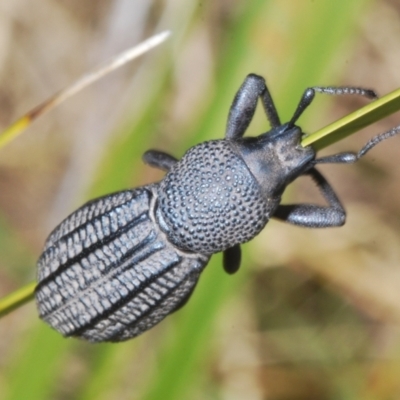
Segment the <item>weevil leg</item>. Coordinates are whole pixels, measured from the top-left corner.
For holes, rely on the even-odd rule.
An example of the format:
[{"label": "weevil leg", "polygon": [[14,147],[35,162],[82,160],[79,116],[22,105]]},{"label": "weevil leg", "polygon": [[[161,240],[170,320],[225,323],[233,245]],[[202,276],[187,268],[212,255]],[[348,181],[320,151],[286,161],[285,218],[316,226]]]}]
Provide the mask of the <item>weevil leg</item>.
[{"label": "weevil leg", "polygon": [[243,136],[253,117],[256,109],[258,99],[260,96],[265,111],[272,128],[280,125],[280,120],[277,111],[265,82],[264,78],[255,74],[249,74],[241,86],[236,94],[230,109],[225,136],[228,139],[236,139]]},{"label": "weevil leg", "polygon": [[333,95],[356,95],[365,97],[371,99],[377,99],[378,97],[374,90],[357,87],[350,87],[346,86],[340,87],[324,87],[314,86],[306,89],[303,94],[295,111],[289,123],[289,126],[293,126],[308,106],[310,105],[314,98],[316,93],[321,93]]},{"label": "weevil leg", "polygon": [[322,175],[314,167],[306,173],[312,177],[329,206],[321,206],[309,204],[280,205],[273,216],[273,217],[298,226],[314,228],[320,228],[342,226],[345,222],[346,214],[344,209],[338,198],[330,185]]},{"label": "weevil leg", "polygon": [[171,168],[178,160],[174,157],[166,153],[156,150],[148,150],[143,154],[142,158],[145,163],[153,167],[158,168],[164,171],[169,171]]},{"label": "weevil leg", "polygon": [[358,153],[350,152],[345,152],[323,157],[315,160],[313,164],[330,163],[343,163],[347,164],[356,162],[375,146],[381,142],[400,133],[400,126],[397,126],[388,131],[382,133],[375,136],[368,141],[365,145]]},{"label": "weevil leg", "polygon": [[356,162],[358,159],[357,154],[352,152],[342,152],[344,153],[340,153],[327,156],[319,158],[315,160],[314,159],[314,164],[348,164]]},{"label": "weevil leg", "polygon": [[239,270],[241,261],[241,250],[240,245],[236,245],[230,248],[229,248],[223,252],[223,267],[225,271],[229,274],[233,274],[237,272]]}]

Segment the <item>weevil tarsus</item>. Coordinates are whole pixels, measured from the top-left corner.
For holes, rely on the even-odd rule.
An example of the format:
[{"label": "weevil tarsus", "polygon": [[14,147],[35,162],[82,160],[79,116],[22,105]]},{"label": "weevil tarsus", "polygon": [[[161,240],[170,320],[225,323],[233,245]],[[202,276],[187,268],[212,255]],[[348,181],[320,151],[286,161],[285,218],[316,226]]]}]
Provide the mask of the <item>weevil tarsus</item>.
[{"label": "weevil tarsus", "polygon": [[327,206],[320,206],[312,204],[302,204],[282,205],[278,206],[277,210],[273,216],[276,218],[292,224],[303,227],[316,228],[321,228],[342,226],[345,223],[346,213],[340,201],[336,195],[333,189],[321,173],[314,168],[313,168],[306,172],[306,174],[311,176],[323,196],[329,205]]}]

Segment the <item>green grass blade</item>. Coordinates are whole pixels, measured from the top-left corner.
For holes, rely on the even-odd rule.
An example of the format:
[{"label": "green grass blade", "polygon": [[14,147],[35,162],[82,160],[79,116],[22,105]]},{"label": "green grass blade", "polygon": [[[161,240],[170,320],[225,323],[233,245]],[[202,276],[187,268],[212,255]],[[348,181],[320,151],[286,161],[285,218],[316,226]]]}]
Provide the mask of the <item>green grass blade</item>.
[{"label": "green grass blade", "polygon": [[319,150],[329,145],[341,140],[357,131],[382,119],[391,114],[400,110],[400,89],[396,90],[344,117],[323,128],[312,134],[305,136],[302,141],[303,146],[313,145],[317,150]]},{"label": "green grass blade", "polygon": [[8,295],[0,299],[0,317],[1,317],[32,300],[34,296],[34,290],[36,286],[36,282],[32,282],[24,286]]}]

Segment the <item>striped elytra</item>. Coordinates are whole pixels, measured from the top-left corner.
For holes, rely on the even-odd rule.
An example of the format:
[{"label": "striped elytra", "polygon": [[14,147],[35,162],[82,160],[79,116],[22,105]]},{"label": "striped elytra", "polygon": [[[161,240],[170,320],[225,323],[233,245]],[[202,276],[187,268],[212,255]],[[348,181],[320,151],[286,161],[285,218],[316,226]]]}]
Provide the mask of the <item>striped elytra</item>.
[{"label": "striped elytra", "polygon": [[38,282],[36,296],[40,317],[65,336],[77,336],[93,342],[127,340],[150,328],[183,304],[191,293],[209,257],[181,252],[165,239],[165,235],[154,222],[154,192],[156,184],[145,187],[121,192],[103,197],[87,203],[62,222],[50,235],[38,263]]}]

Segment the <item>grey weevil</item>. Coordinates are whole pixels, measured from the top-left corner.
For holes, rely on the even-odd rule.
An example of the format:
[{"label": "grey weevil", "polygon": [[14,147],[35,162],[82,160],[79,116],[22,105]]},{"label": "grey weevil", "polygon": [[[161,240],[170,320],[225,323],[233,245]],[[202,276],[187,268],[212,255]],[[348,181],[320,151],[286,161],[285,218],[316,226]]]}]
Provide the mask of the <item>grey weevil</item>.
[{"label": "grey weevil", "polygon": [[[90,201],[69,216],[50,234],[38,262],[38,283],[35,293],[40,317],[63,335],[80,337],[92,342],[123,341],[141,334],[184,305],[192,294],[201,273],[214,253],[223,252],[223,266],[227,273],[235,273],[240,266],[241,254],[240,245],[254,238],[272,217],[303,227],[320,228],[342,226],[345,221],[345,210],[328,182],[314,167],[319,163],[351,163],[356,161],[379,142],[399,132],[399,127],[374,137],[357,153],[345,152],[317,159],[313,147],[301,147],[302,130],[294,124],[312,101],[316,92],[332,94],[355,94],[374,99],[376,95],[372,90],[350,87],[314,87],[306,89],[291,120],[282,125],[264,78],[251,73],[246,78],[235,97],[229,113],[225,138],[201,143],[189,149],[179,161],[166,153],[150,150],[144,154],[144,162],[168,172],[160,182],[112,194]],[[327,202],[326,206],[307,204],[280,205],[281,197],[286,186],[301,175],[310,175]],[[256,137],[243,137],[253,117],[259,97],[272,129]]]}]

